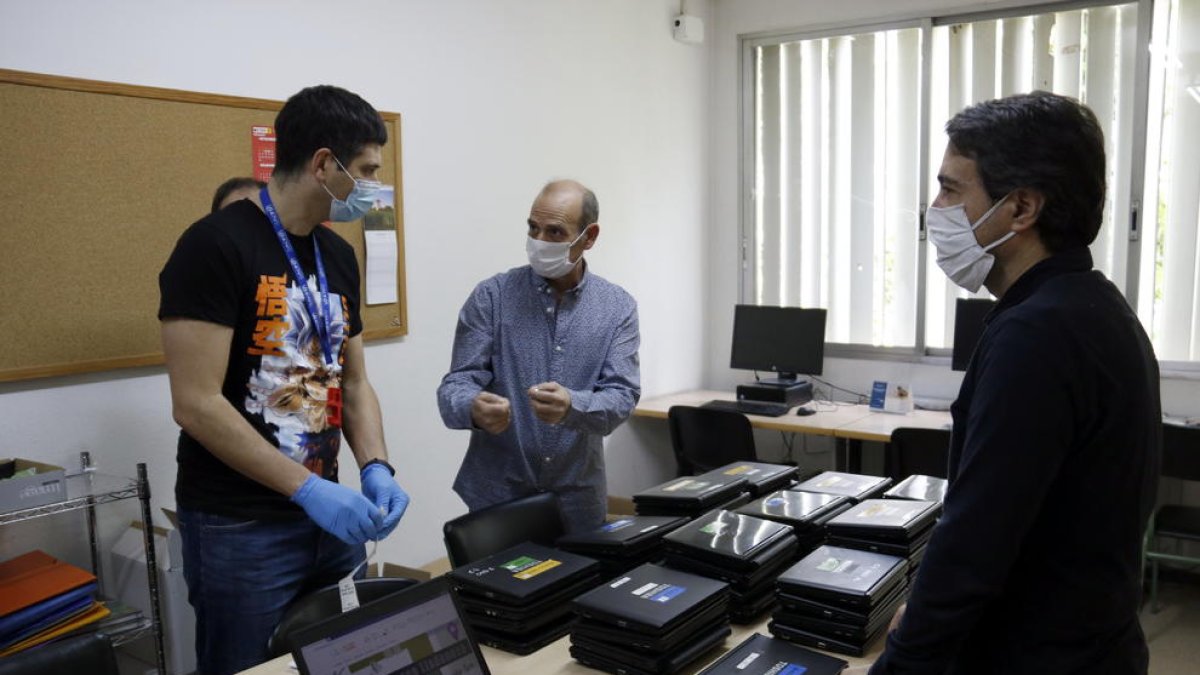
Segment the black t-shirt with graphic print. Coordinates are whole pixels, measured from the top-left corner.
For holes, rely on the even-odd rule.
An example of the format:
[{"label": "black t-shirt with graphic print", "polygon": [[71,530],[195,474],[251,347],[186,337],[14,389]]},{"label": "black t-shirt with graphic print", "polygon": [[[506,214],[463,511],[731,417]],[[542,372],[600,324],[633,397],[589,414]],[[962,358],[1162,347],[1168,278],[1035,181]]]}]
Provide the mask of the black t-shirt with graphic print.
[{"label": "black t-shirt with graphic print", "polygon": [[[158,318],[189,318],[232,327],[233,331],[222,394],[271,445],[324,478],[336,481],[340,430],[327,424],[326,388],[340,384],[346,339],[362,332],[359,310],[359,272],[352,247],[332,230],[320,226],[308,237],[289,236],[316,303],[321,306],[312,238],[317,239],[328,280],[330,295],[332,351],[336,365],[328,367],[304,297],[268,218],[253,202],[244,199],[198,221],[183,233],[159,277],[161,297]],[[229,516],[262,519],[286,519],[300,516],[304,512],[284,496],[231,469],[182,430],[178,442],[176,500],[181,507]]]}]

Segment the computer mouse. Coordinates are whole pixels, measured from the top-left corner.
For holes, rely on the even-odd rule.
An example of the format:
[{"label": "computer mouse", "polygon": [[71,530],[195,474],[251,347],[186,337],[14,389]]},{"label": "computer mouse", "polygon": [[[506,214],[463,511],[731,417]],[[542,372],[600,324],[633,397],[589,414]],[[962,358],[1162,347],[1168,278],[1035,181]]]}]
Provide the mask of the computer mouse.
[{"label": "computer mouse", "polygon": [[796,415],[802,416],[806,416],[815,414],[816,410],[809,408],[803,407],[799,407],[796,411]]}]

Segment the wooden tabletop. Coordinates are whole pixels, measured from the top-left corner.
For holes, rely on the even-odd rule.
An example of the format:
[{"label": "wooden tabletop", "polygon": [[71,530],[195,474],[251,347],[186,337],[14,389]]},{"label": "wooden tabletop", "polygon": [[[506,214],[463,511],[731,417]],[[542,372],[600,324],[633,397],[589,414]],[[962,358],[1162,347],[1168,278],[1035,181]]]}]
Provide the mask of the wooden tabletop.
[{"label": "wooden tabletop", "polygon": [[[753,427],[781,431],[868,441],[889,442],[893,430],[901,427],[944,428],[950,423],[950,413],[942,411],[917,410],[903,414],[897,414],[874,411],[865,405],[814,401],[804,406],[817,411],[813,415],[797,416],[794,408],[783,416],[774,417],[746,414]],[[697,406],[713,399],[732,400],[736,397],[731,392],[715,390],[693,390],[642,400],[634,410],[633,416],[666,419],[670,407],[677,405]]]},{"label": "wooden tabletop", "polygon": [[[569,637],[564,637],[529,655],[520,656],[482,645],[481,651],[492,675],[595,675],[597,671],[580,664],[569,656]],[[754,633],[770,635],[766,628],[770,615],[766,615],[759,622],[748,625],[732,625],[732,635],[725,640],[724,644],[704,655],[682,672],[686,674],[696,673],[712,663]],[[864,657],[853,657],[831,652],[823,652],[850,662],[851,667],[843,675],[864,674],[882,651],[884,640],[880,636]],[[245,671],[241,675],[295,675],[290,656],[283,656]]]}]

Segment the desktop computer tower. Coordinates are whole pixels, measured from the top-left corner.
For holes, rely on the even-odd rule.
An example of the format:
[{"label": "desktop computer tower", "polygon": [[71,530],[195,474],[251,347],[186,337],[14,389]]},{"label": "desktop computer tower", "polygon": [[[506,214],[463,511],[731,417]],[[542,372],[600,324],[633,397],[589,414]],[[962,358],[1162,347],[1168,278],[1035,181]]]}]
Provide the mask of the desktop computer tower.
[{"label": "desktop computer tower", "polygon": [[811,380],[799,380],[793,383],[785,384],[767,384],[756,382],[737,386],[736,392],[738,400],[778,403],[782,403],[789,407],[793,407],[805,404],[813,399],[813,390]]}]

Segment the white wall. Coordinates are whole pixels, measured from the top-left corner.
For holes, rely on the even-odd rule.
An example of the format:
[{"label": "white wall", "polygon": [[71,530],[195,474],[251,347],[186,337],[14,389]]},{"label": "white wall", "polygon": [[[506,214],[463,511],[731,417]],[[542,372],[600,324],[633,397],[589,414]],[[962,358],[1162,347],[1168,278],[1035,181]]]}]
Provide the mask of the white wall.
[{"label": "white wall", "polygon": [[[711,98],[712,189],[708,257],[707,322],[708,334],[706,384],[713,388],[732,389],[747,373],[728,369],[733,307],[739,300],[738,244],[740,212],[739,139],[740,69],[740,36],[888,22],[894,20],[992,10],[1015,6],[1047,4],[1028,0],[855,0],[844,2],[797,2],[786,0],[718,0],[715,6]],[[899,380],[911,383],[917,395],[953,399],[961,382],[961,373],[951,373],[945,359],[926,359],[927,363],[904,363],[843,359],[826,359],[824,379],[857,392],[868,392],[873,380]],[[1193,374],[1167,373],[1162,380],[1163,411],[1181,415],[1200,415],[1200,382]]]},{"label": "white wall", "polygon": [[[708,180],[708,50],[672,41],[669,22],[680,6],[676,0],[430,0],[358,2],[98,2],[74,1],[0,4],[0,67],[107,81],[282,100],[306,85],[331,82],[358,92],[380,109],[402,114],[404,206],[410,333],[406,339],[368,345],[367,365],[383,406],[387,443],[414,502],[396,533],[379,548],[381,559],[419,565],[443,555],[440,524],[466,510],[449,488],[468,441],[464,432],[447,431],[438,418],[434,391],[447,366],[457,311],[477,280],[523,262],[524,218],[541,183],[555,176],[574,176],[594,188],[601,204],[602,237],[589,257],[592,270],[628,288],[641,304],[643,390],[649,395],[698,386],[703,368],[703,288]],[[107,471],[131,474],[137,461],[148,462],[156,506],[173,506],[176,428],[171,419],[167,383],[161,367],[0,385],[0,453],[74,464],[78,450],[88,449]],[[614,492],[628,493],[647,461],[640,458],[658,431],[621,430],[610,442],[609,460]],[[0,534],[0,558],[36,545]],[[708,18],[710,3],[693,0],[688,11]],[[199,214],[179,213],[180,230]],[[342,466],[355,466],[346,452]]]}]

